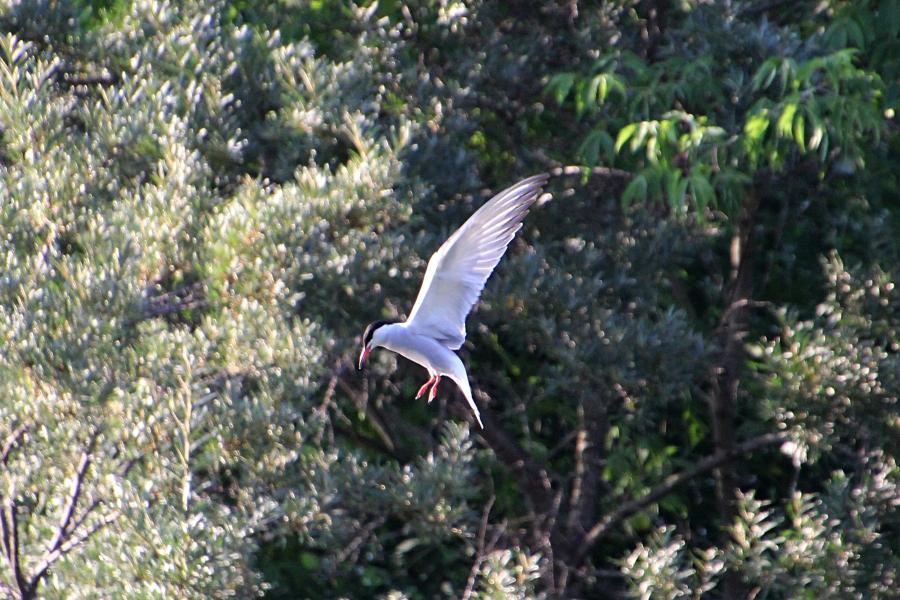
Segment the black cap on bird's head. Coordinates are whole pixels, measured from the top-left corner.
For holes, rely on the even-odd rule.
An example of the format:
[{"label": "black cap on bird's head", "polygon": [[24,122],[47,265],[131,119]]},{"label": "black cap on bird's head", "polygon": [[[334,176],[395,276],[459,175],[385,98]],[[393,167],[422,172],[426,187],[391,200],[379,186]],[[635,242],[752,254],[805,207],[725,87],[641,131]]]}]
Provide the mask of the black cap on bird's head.
[{"label": "black cap on bird's head", "polygon": [[382,326],[399,322],[394,320],[381,320],[370,323],[364,331],[362,342],[362,349],[359,360],[358,367],[361,371],[372,349],[372,339],[375,331]]}]

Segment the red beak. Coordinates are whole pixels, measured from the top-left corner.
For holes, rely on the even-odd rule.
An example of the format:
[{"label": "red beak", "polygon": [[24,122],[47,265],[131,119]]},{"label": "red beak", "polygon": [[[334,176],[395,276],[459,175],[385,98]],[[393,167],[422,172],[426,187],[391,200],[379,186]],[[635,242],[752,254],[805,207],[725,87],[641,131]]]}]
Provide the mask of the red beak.
[{"label": "red beak", "polygon": [[362,370],[363,367],[371,351],[371,347],[364,347],[360,354],[358,366],[358,370]]}]

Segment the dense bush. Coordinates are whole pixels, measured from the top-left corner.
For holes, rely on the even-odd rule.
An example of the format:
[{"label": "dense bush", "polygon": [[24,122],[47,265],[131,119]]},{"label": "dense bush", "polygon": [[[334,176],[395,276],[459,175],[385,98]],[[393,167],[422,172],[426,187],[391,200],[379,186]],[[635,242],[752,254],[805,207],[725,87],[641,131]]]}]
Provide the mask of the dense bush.
[{"label": "dense bush", "polygon": [[[0,344],[0,590],[10,597],[529,598],[541,597],[889,598],[899,584],[900,326],[897,108],[900,5],[896,0],[512,2],[175,2],[148,0],[62,3],[46,1],[0,3]],[[353,371],[360,333],[367,322],[407,314],[431,251],[493,191],[545,169],[556,177],[487,287],[470,321],[463,353],[486,426],[478,430],[449,383],[432,405],[412,401],[422,371],[386,352],[374,353],[370,373]]]}]

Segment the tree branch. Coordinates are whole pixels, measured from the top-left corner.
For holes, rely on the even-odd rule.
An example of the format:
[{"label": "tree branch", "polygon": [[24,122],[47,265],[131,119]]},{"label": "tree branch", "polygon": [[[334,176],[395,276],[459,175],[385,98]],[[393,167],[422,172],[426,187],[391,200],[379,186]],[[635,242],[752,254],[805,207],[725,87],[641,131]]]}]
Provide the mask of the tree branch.
[{"label": "tree branch", "polygon": [[0,452],[0,460],[4,465],[8,464],[9,455],[16,444],[27,428],[25,424],[22,424],[12,431],[5,441]]},{"label": "tree branch", "polygon": [[[728,454],[734,450],[734,429],[738,400],[738,393],[745,363],[744,337],[747,333],[756,271],[758,236],[755,232],[760,203],[763,196],[762,182],[758,178],[743,204],[740,220],[733,232],[730,251],[731,283],[726,297],[727,303],[721,316],[717,333],[721,350],[711,366],[710,377],[712,392],[709,396],[714,454]],[[730,525],[737,513],[737,476],[727,460],[715,470],[717,506],[721,523]],[[740,578],[734,571],[726,571],[723,582],[724,599],[737,600],[745,595]],[[723,527],[720,531],[721,542],[725,543],[730,535]]]},{"label": "tree branch", "polygon": [[70,493],[60,519],[59,524],[49,547],[49,552],[58,549],[70,531],[70,527],[77,505],[81,492],[83,483],[91,462],[91,456],[99,433],[96,429],[91,435],[86,445],[79,463]]},{"label": "tree branch", "polygon": [[[498,458],[512,474],[521,492],[532,504],[536,512],[542,516],[546,516],[552,511],[554,504],[554,495],[548,471],[536,463],[532,457],[506,432],[490,410],[486,409],[482,403],[481,412],[484,429],[476,429],[476,433],[490,447]],[[466,418],[474,424],[474,417],[465,409]],[[463,410],[462,402],[458,402],[453,404]],[[485,395],[479,389],[478,395]]]},{"label": "tree branch", "polygon": [[576,552],[575,558],[579,563],[598,540],[621,522],[671,493],[675,488],[739,457],[764,447],[786,441],[789,435],[780,431],[763,435],[734,446],[729,451],[709,456],[687,470],[671,475],[643,496],[632,501],[621,503],[617,508],[600,519],[584,536]]},{"label": "tree branch", "polygon": [[604,441],[609,431],[609,421],[607,407],[613,403],[599,395],[588,400],[580,410],[580,417],[584,434],[576,445],[576,476],[570,501],[571,506],[568,522],[568,536],[576,537],[581,535],[595,519],[599,496],[608,492],[605,482],[602,477],[603,470],[598,467],[605,457]]},{"label": "tree branch", "polygon": [[62,542],[58,548],[45,554],[35,570],[35,574],[31,579],[29,586],[33,596],[36,591],[38,585],[53,564],[72,550],[85,542],[97,532],[117,519],[120,515],[120,511],[113,511],[103,517],[88,530],[76,535],[69,537]]},{"label": "tree branch", "polygon": [[469,600],[474,590],[474,588],[481,565],[485,557],[485,538],[490,512],[495,501],[493,494],[484,507],[478,534],[476,556],[467,579],[466,585],[460,600]]}]

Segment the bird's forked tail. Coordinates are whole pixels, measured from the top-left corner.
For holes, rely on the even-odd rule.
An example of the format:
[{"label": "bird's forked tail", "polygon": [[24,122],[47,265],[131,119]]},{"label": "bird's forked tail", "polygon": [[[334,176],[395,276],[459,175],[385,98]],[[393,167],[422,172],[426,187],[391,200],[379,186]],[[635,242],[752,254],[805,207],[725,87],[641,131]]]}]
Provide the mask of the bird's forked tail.
[{"label": "bird's forked tail", "polygon": [[466,399],[481,429],[485,429],[482,423],[479,410],[473,399],[468,379],[466,376],[458,377],[451,375],[449,376],[457,385],[462,392]]}]

